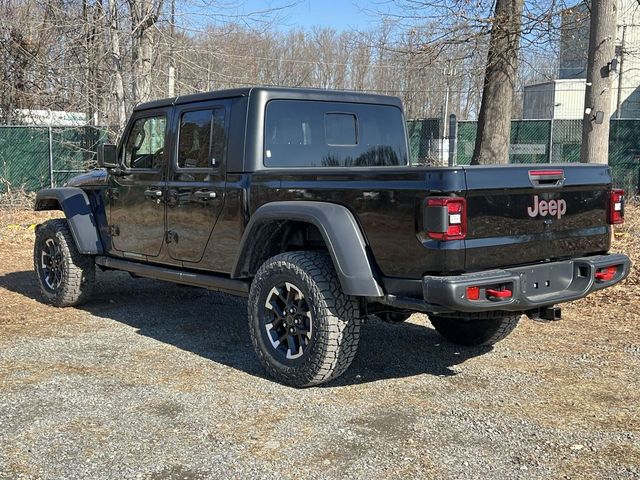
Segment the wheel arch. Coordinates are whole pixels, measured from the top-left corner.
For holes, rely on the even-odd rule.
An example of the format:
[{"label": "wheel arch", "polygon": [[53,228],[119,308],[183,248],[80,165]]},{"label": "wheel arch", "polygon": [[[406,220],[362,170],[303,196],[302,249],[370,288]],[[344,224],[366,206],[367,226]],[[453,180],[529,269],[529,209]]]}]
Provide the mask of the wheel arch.
[{"label": "wheel arch", "polygon": [[59,187],[61,188],[44,189],[37,192],[34,209],[36,211],[59,210],[64,212],[70,230],[78,251],[82,254],[95,255],[105,253],[99,235],[98,228],[88,196],[82,189],[74,187]]},{"label": "wheel arch", "polygon": [[326,202],[302,201],[285,201],[265,204],[255,211],[245,229],[232,272],[232,277],[237,278],[252,277],[263,262],[272,256],[286,251],[292,232],[298,233],[301,229],[309,234],[318,233],[324,247],[329,252],[343,291],[348,295],[372,297],[382,297],[384,293],[376,278],[367,251],[368,247],[362,232],[353,215],[346,207]]}]

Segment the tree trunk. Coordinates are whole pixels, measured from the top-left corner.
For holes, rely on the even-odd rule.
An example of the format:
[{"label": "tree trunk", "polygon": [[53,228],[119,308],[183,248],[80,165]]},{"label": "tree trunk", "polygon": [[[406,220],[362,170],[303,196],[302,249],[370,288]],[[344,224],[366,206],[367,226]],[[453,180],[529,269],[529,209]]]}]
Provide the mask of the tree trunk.
[{"label": "tree trunk", "polygon": [[119,32],[118,25],[118,9],[117,0],[108,0],[109,16],[109,32],[111,56],[112,60],[111,65],[111,72],[113,83],[113,90],[115,111],[119,132],[123,131],[127,121],[126,112],[124,86],[122,71],[122,67]]},{"label": "tree trunk", "polygon": [[590,30],[585,99],[585,108],[583,122],[581,152],[581,162],[608,164],[609,137],[611,110],[611,80],[609,70],[609,63],[615,56],[616,14],[615,0],[593,0],[591,6]]},{"label": "tree trunk", "polygon": [[509,156],[511,117],[514,92],[516,81],[518,52],[520,39],[521,18],[524,0],[497,0],[489,47],[482,98],[478,121],[476,140],[472,164],[480,164],[509,163]]},{"label": "tree trunk", "polygon": [[151,82],[154,48],[153,28],[157,21],[162,4],[162,0],[129,0],[132,22],[132,51],[133,73],[133,98],[135,103],[139,103],[149,101],[151,97]]}]

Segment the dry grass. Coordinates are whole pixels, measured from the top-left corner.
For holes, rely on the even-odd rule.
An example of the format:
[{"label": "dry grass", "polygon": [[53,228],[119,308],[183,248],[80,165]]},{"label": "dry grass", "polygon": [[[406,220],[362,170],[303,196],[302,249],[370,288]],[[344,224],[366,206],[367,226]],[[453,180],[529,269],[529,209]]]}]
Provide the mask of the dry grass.
[{"label": "dry grass", "polygon": [[625,221],[623,225],[615,227],[611,251],[628,255],[632,262],[632,269],[627,279],[619,284],[594,294],[576,303],[580,309],[585,309],[587,313],[594,313],[592,309],[606,309],[609,313],[613,313],[621,319],[627,318],[631,314],[639,314],[640,282],[640,204],[630,204],[626,206]]},{"label": "dry grass", "polygon": [[[63,213],[59,211],[51,211],[37,212],[15,205],[4,208],[0,208],[0,259],[7,255],[10,257],[17,253],[8,250],[10,245],[27,245],[33,242],[35,226],[49,219],[62,217]],[[23,196],[20,201],[25,201]]]},{"label": "dry grass", "polygon": [[21,211],[27,210],[32,208],[36,196],[35,192],[29,192],[22,188],[16,188],[11,186],[9,182],[0,175],[0,211],[7,211],[16,214]]}]

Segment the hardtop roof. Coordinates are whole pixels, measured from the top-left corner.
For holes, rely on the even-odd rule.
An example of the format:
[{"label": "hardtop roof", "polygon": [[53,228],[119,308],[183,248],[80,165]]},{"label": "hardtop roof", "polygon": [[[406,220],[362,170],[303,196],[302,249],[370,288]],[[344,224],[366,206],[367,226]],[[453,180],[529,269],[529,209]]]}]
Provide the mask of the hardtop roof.
[{"label": "hardtop roof", "polygon": [[140,104],[135,107],[133,111],[141,111],[156,108],[228,98],[247,96],[252,96],[263,92],[269,94],[270,98],[309,100],[324,100],[329,101],[384,104],[394,105],[402,107],[401,101],[398,97],[350,91],[307,88],[283,87],[245,87],[247,88],[228,89],[174,97],[156,100]]}]

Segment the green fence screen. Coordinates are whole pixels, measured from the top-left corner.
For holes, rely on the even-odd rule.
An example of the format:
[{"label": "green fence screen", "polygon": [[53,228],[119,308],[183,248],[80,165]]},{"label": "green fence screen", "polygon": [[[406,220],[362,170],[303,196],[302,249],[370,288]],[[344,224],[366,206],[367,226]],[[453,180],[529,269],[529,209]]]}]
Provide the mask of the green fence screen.
[{"label": "green fence screen", "polygon": [[71,177],[94,166],[97,146],[106,139],[106,131],[92,127],[42,127],[0,126],[0,194],[10,189],[24,189],[28,191],[34,191],[52,185],[62,185]]},{"label": "green fence screen", "polygon": [[[52,185],[61,185],[71,177],[94,166],[97,146],[107,138],[106,130],[90,127],[46,127],[0,126],[0,194],[10,188],[32,191]],[[580,120],[513,120],[511,134],[510,162],[517,163],[579,162],[582,126]],[[611,119],[609,163],[612,169],[615,185],[625,189],[629,194],[636,195],[640,189],[640,120],[621,120]],[[448,141],[442,141],[443,125],[439,119],[422,119],[407,121],[412,164],[446,164]],[[467,165],[471,162],[476,138],[476,122],[464,121],[458,123],[456,164]]]},{"label": "green fence screen", "polygon": [[[550,163],[579,162],[582,130],[582,120],[513,120],[511,131],[510,163]],[[636,196],[640,190],[640,120],[612,119],[610,128],[609,163],[611,167],[615,185]],[[410,137],[411,158],[414,164],[424,164],[424,145],[429,145],[432,153],[430,158],[435,159],[431,164],[446,164],[446,156],[439,152],[448,141],[442,142],[433,138],[431,134],[427,137],[417,138],[415,132],[419,130],[414,121],[408,121],[409,131],[414,130],[414,135]],[[476,121],[460,121],[458,127],[456,165],[469,165],[473,155],[476,136]]]}]

